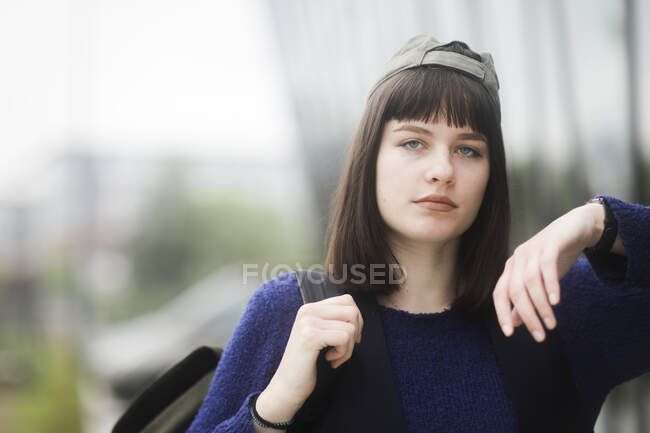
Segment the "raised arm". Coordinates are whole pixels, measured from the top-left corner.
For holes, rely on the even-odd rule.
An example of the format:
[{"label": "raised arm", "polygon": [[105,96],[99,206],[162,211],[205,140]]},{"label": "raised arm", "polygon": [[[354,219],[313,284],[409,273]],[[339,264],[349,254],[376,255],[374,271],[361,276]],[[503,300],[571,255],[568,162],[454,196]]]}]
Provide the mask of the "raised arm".
[{"label": "raised arm", "polygon": [[[506,268],[495,289],[494,299],[502,326],[525,324],[531,332],[544,330],[541,320],[550,319],[551,323],[548,329],[557,329],[565,345],[565,351],[572,367],[574,379],[588,413],[594,421],[608,392],[615,386],[650,371],[650,207],[626,202],[611,196],[603,196],[611,208],[618,225],[618,237],[612,250],[608,253],[600,255],[585,253],[587,259],[578,257],[586,247],[593,246],[602,232],[603,214],[601,204],[587,204],[571,210],[554,221],[528,241],[518,247],[506,264]],[[557,302],[550,302],[553,294],[558,296]]]},{"label": "raised arm", "polygon": [[[559,281],[573,265],[585,248],[595,245],[603,234],[604,216],[603,205],[590,203],[577,207],[559,217],[530,239],[518,246],[511,257],[506,262],[503,272],[495,286],[493,293],[495,308],[502,330],[506,336],[512,335],[515,326],[524,324],[534,338],[541,343],[545,337],[545,328],[554,329],[557,321],[550,305],[557,305],[561,296]],[[620,235],[615,241],[617,251],[625,254],[625,249]]]},{"label": "raised arm", "polygon": [[594,421],[608,393],[615,387],[650,371],[650,207],[629,203],[610,196],[605,196],[618,223],[619,239],[626,255],[620,255],[621,249],[601,256],[588,255],[578,260],[560,282],[564,299],[553,308],[558,320],[558,330],[564,342],[565,352],[572,366],[574,379],[589,414]]}]

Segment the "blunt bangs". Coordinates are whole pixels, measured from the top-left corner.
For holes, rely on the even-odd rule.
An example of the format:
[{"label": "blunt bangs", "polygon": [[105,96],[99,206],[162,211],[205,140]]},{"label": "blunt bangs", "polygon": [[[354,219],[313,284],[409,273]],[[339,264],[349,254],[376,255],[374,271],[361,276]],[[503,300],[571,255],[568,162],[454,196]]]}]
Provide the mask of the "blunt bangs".
[{"label": "blunt bangs", "polygon": [[388,96],[381,120],[383,125],[391,119],[402,120],[417,120],[425,122],[436,122],[446,120],[448,126],[463,127],[470,127],[473,131],[483,133],[488,139],[492,138],[490,133],[496,121],[496,113],[488,92],[481,83],[462,72],[442,67],[420,67],[403,71],[382,85],[389,88],[379,89],[374,94],[383,94]]}]

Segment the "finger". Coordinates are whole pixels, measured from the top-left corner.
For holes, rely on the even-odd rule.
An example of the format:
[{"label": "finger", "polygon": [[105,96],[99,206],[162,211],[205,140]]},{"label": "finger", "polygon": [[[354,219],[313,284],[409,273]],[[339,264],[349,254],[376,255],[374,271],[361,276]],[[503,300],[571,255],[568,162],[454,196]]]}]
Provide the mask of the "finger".
[{"label": "finger", "polygon": [[317,329],[314,337],[319,339],[319,345],[321,348],[332,347],[332,349],[328,350],[326,354],[326,359],[338,358],[342,356],[346,353],[349,339],[349,331],[338,329]]},{"label": "finger", "polygon": [[[320,307],[324,305],[330,305],[351,306],[356,311],[356,315],[355,320],[358,328],[358,332],[355,338],[357,342],[361,342],[361,334],[363,327],[363,320],[362,316],[354,299],[350,294],[347,293],[342,295],[328,298],[311,304],[318,304]],[[330,316],[325,318],[331,318]],[[338,319],[341,320],[346,320],[344,319]]]},{"label": "finger", "polygon": [[344,331],[349,333],[352,338],[351,338],[354,342],[354,337],[357,332],[356,325],[353,323],[337,320],[331,320],[318,318],[311,324],[319,329],[335,329]]},{"label": "finger", "polygon": [[331,320],[322,320],[317,324],[324,330],[337,329],[346,332],[348,335],[344,348],[341,346],[334,347],[327,351],[325,355],[325,359],[332,362],[332,367],[334,368],[346,361],[351,357],[354,349],[355,341],[354,337],[356,331],[353,324],[346,322]]},{"label": "finger", "polygon": [[558,305],[560,298],[560,286],[558,277],[557,260],[555,254],[551,255],[549,254],[541,260],[541,269],[546,290],[549,298],[549,302],[553,305]]},{"label": "finger", "polygon": [[364,323],[362,315],[360,311],[358,311],[358,329],[357,342],[360,343],[364,325]]},{"label": "finger", "polygon": [[345,352],[342,353],[331,349],[327,352],[326,356],[328,360],[335,359],[344,356],[354,348],[354,344],[356,340],[357,330],[356,326],[348,322],[333,320],[326,320],[320,319],[315,324],[315,326],[321,329],[336,329],[344,331],[349,334],[349,340]]},{"label": "finger", "polygon": [[349,360],[352,355],[354,348],[355,341],[351,338],[349,338],[345,352],[340,357],[336,358],[335,359],[331,364],[333,368],[336,368],[348,360]]},{"label": "finger", "polygon": [[508,282],[510,277],[510,261],[507,261],[502,274],[496,284],[493,293],[493,300],[497,317],[503,332],[506,337],[512,335],[514,329],[512,317],[510,312],[511,306],[507,291]]},{"label": "finger", "polygon": [[510,300],[516,307],[523,322],[535,340],[539,342],[543,341],[545,333],[536,313],[528,294],[527,289],[523,277],[523,271],[522,266],[515,266],[513,270],[513,275],[510,286]]},{"label": "finger", "polygon": [[536,341],[540,342],[544,340],[545,334],[540,321],[538,318],[533,305],[525,289],[522,288],[517,290],[512,296],[513,301],[515,304],[522,321],[528,330],[535,339]]},{"label": "finger", "polygon": [[513,322],[513,326],[516,327],[522,324],[523,323],[521,317],[518,312],[515,306],[512,311]]},{"label": "finger", "polygon": [[348,294],[343,294],[345,295],[338,296],[340,305],[348,305],[352,306],[355,312],[355,319],[357,327],[357,333],[355,337],[355,342],[360,342],[363,328],[363,319],[360,311],[352,295]]},{"label": "finger", "polygon": [[354,304],[354,298],[349,293],[345,293],[337,296],[332,296],[313,303],[326,304],[338,304],[343,305],[350,304]]},{"label": "finger", "polygon": [[345,295],[338,296],[340,302],[345,305],[349,305],[353,306],[356,310],[356,316],[357,329],[356,342],[360,343],[363,327],[363,318],[359,309],[352,295],[348,294],[343,294]]},{"label": "finger", "polygon": [[543,281],[539,264],[539,260],[534,256],[528,261],[524,279],[528,294],[537,312],[544,322],[548,329],[554,329],[556,322],[555,317],[548,300],[546,289],[543,285]]},{"label": "finger", "polygon": [[323,319],[334,320],[339,320],[346,321],[358,325],[358,309],[356,306],[335,304],[334,305],[314,303],[312,304],[305,304],[300,308],[304,307],[305,311],[312,315]]}]

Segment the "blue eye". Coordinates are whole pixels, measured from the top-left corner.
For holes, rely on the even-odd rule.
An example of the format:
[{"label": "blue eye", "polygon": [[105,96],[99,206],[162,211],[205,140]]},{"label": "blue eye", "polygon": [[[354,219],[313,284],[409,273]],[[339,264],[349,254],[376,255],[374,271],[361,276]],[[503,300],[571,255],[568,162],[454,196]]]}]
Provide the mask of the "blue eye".
[{"label": "blue eye", "polygon": [[462,149],[467,149],[471,151],[471,152],[468,153],[464,152],[460,152],[465,156],[467,156],[471,158],[477,158],[481,157],[481,154],[472,148],[467,146],[463,146],[459,148]]},{"label": "blue eye", "polygon": [[412,150],[417,150],[417,148],[409,145],[411,143],[416,143],[414,144],[419,145],[423,144],[418,141],[414,140],[410,140],[399,145],[402,147],[405,147]]}]

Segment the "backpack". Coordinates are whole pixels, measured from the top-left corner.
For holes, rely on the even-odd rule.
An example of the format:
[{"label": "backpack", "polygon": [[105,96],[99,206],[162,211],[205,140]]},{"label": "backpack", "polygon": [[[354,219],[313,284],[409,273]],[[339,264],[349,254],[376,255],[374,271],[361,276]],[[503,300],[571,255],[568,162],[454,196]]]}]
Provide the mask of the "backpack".
[{"label": "backpack", "polygon": [[222,353],[222,347],[202,346],[193,351],[183,359],[164,373],[141,393],[134,400],[113,427],[112,433],[185,433],[190,426],[200,407],[209,389],[213,375]]},{"label": "backpack", "polygon": [[[500,365],[504,373],[506,390],[513,402],[520,433],[528,433],[546,431],[580,433],[594,433],[579,402],[577,390],[570,374],[570,368],[565,356],[561,340],[555,329],[547,332],[546,339],[541,343],[535,342],[523,326],[517,327],[511,337],[505,337],[500,328],[492,302],[486,302],[480,313],[485,321]],[[197,349],[165,373],[137,397],[115,424],[112,433],[184,433],[189,427],[197,413],[207,393],[215,370],[220,358],[222,348],[204,346]],[[328,397],[336,383],[341,369],[333,369],[324,357],[330,346],[322,349],[317,359],[317,380],[315,389],[295,416],[296,422],[286,431],[290,433],[309,432],[327,410],[331,401]],[[342,286],[331,282],[322,272],[297,270],[296,275],[303,303],[313,302],[347,293]],[[373,302],[363,302],[364,297],[353,295],[361,309],[364,320],[364,333],[371,329],[383,339],[383,335],[375,321],[367,322],[365,309],[372,308]],[[392,406],[399,406],[399,395],[389,395],[393,402]],[[396,416],[394,421],[401,425],[404,421]]]},{"label": "backpack", "polygon": [[[135,398],[115,424],[111,433],[185,433],[194,419],[208,391],[223,349],[215,346],[201,346],[194,350],[179,362],[166,371]],[[307,410],[308,404],[303,405],[303,419],[313,420],[322,410],[322,406],[316,403],[325,393],[334,375],[329,373],[331,369],[323,356],[329,347],[322,350],[317,362],[320,384],[310,397],[310,405],[313,409]],[[344,293],[335,287],[316,285],[300,285],[303,303],[314,302]],[[302,281],[301,271],[297,271],[298,281]]]}]

